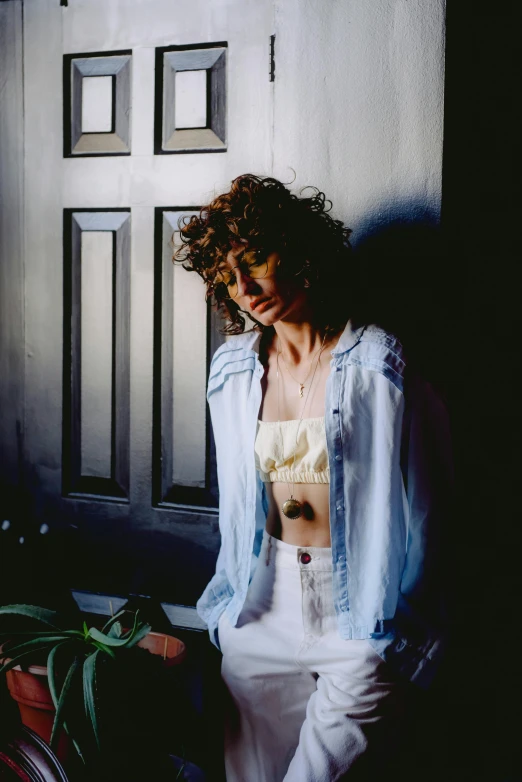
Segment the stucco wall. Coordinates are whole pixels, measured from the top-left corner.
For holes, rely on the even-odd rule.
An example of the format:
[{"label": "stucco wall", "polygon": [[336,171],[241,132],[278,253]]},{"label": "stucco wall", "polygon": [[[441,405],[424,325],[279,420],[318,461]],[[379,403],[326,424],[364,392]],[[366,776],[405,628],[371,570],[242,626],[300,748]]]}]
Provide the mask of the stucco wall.
[{"label": "stucco wall", "polygon": [[296,176],[293,189],[311,184],[320,187],[333,202],[333,214],[354,229],[354,244],[378,226],[397,218],[438,220],[440,212],[442,160],[445,0],[275,0],[276,63],[273,162],[273,175],[289,183]]}]

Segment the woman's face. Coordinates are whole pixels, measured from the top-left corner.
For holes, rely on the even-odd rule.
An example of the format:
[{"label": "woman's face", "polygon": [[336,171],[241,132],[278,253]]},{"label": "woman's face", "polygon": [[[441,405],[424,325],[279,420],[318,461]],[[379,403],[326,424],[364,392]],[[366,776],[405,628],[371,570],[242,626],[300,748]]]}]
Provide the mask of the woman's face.
[{"label": "woman's face", "polygon": [[244,261],[251,260],[245,244],[239,244],[233,246],[228,253],[225,263],[220,266],[223,270],[233,274],[236,280],[237,290],[233,298],[242,311],[247,312],[264,326],[271,326],[281,320],[297,321],[305,318],[308,308],[307,295],[300,278],[295,279],[284,279],[280,272],[280,258],[277,252],[262,256],[267,262],[266,276],[257,277],[254,268],[251,277],[248,273]]}]

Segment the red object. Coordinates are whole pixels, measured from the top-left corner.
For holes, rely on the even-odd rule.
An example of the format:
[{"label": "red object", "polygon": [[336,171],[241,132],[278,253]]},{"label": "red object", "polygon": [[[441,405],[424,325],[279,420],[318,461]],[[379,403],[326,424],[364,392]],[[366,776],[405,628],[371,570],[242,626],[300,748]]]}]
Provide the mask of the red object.
[{"label": "red object", "polygon": [[300,557],[300,559],[303,564],[307,564],[310,563],[312,558],[310,554],[306,552],[303,552]]},{"label": "red object", "polygon": [[[17,665],[6,673],[7,684],[12,698],[17,702],[23,724],[35,731],[45,742],[49,744],[55,714],[55,710],[48,684],[47,673],[47,667],[38,665],[21,666]],[[175,637],[161,633],[151,632],[136,645],[164,658],[166,667],[171,667],[182,662],[186,655],[186,648],[184,643]],[[62,728],[60,732],[56,749],[56,755],[63,764],[67,765],[67,761],[75,752],[69,737]],[[0,662],[2,658],[0,646]]]}]

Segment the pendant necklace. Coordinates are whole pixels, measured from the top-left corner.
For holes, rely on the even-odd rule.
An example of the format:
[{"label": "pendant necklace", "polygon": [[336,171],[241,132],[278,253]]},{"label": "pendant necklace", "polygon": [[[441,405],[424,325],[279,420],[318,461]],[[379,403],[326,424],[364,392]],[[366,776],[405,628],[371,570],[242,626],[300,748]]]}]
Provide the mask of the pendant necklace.
[{"label": "pendant necklace", "polygon": [[296,382],[299,388],[298,392],[300,397],[303,398],[305,386],[311,373],[315,356],[318,353],[322,351],[322,344],[316,354],[312,358],[310,362],[310,368],[308,373],[305,379],[302,383],[295,378],[290,371],[283,354],[280,350],[280,354],[286,369],[291,378]]},{"label": "pendant necklace", "polygon": [[[302,503],[294,498],[293,493],[295,485],[295,481],[293,480],[289,499],[284,502],[282,506],[282,511],[285,516],[291,519],[297,519],[302,515],[303,507]],[[299,429],[303,418],[304,411],[306,407],[311,389],[324,346],[326,338],[325,332],[318,354],[311,382],[301,412],[296,432],[296,439],[293,456],[292,465],[292,474],[295,464],[295,460],[297,449]],[[278,336],[278,349],[276,357],[276,366],[278,409],[278,421],[281,438],[282,456],[284,463],[284,442],[281,428],[280,411],[279,372],[279,367],[280,341]],[[287,481],[287,485],[290,492],[290,485]],[[300,393],[301,398],[304,395]]]}]

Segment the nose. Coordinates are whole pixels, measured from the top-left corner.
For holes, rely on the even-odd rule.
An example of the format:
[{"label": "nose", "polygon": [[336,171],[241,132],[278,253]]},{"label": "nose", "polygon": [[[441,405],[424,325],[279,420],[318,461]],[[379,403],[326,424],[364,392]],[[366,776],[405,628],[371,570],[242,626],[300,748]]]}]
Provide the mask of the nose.
[{"label": "nose", "polygon": [[247,273],[242,271],[239,266],[235,270],[236,279],[237,283],[237,298],[246,295],[252,291],[252,289],[256,287],[256,283]]}]

